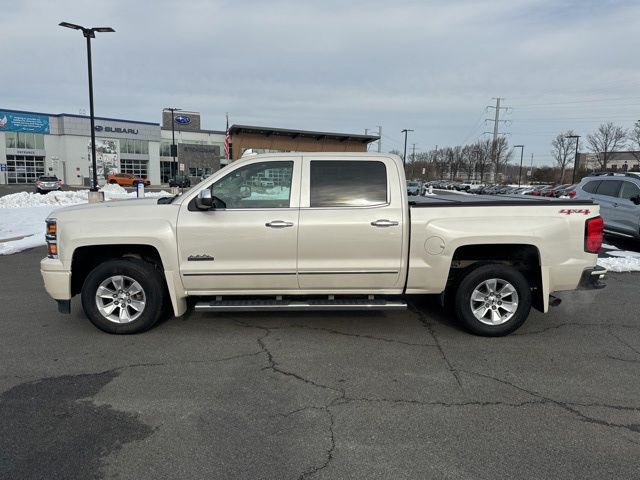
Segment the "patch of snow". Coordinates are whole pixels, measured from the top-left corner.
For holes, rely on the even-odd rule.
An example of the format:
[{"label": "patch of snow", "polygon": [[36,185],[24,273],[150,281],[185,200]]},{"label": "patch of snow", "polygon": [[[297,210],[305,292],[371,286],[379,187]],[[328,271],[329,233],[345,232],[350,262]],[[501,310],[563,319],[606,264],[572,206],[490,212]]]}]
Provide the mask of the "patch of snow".
[{"label": "patch of snow", "polygon": [[[0,255],[10,255],[31,248],[45,245],[45,219],[56,209],[75,204],[88,203],[88,190],[79,190],[77,191],[53,191],[44,195],[30,192],[21,192],[0,197]],[[128,192],[120,186],[116,185],[106,185],[101,189],[105,194],[106,201],[137,197],[136,192]],[[145,192],[145,197],[160,197],[172,195],[166,191],[159,192]]]},{"label": "patch of snow", "polygon": [[598,258],[597,263],[598,265],[603,267],[612,272],[627,272],[640,271],[640,258],[630,257],[616,257],[612,258]]},{"label": "patch of snow", "polygon": [[631,251],[619,250],[615,250],[617,251],[613,251],[607,252],[607,255],[618,257],[629,258],[636,258],[640,259],[640,252]]}]

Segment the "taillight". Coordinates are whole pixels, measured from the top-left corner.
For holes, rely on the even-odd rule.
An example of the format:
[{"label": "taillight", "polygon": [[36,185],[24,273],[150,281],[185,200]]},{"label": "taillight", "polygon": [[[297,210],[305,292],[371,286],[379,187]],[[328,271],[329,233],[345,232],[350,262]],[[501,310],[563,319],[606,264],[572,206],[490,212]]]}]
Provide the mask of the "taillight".
[{"label": "taillight", "polygon": [[585,252],[597,254],[600,250],[603,242],[603,237],[604,223],[602,217],[594,217],[586,221],[585,230],[585,247],[584,245]]},{"label": "taillight", "polygon": [[576,192],[577,191],[573,190],[566,193],[566,195],[570,198],[574,198],[576,196]]}]

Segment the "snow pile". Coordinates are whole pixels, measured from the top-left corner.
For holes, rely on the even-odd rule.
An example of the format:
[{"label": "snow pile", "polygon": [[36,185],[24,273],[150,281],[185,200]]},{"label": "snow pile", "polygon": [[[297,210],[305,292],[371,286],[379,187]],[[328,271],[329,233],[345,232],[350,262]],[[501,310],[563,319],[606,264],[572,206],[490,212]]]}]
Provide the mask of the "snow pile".
[{"label": "snow pile", "polygon": [[[604,267],[613,272],[623,272],[640,271],[640,252],[620,250],[615,247],[610,247],[614,249],[605,253],[611,257],[605,258],[599,258],[597,262],[600,266]],[[603,246],[604,248],[608,248],[610,246]]]},{"label": "snow pile", "polygon": [[[79,190],[75,191],[53,191],[44,195],[36,193],[26,192],[21,192],[0,197],[0,208],[19,208],[43,206],[63,206],[84,203],[88,202],[88,190]],[[128,192],[122,187],[116,184],[108,184],[100,189],[105,195],[106,200],[134,198],[138,197],[136,192]],[[145,191],[145,198],[150,197],[159,197],[172,195],[165,191],[155,192],[151,192]]]},{"label": "snow pile", "polygon": [[611,272],[625,272],[640,271],[640,259],[632,257],[615,257],[611,258],[599,258],[596,263]]},{"label": "snow pile", "polygon": [[[56,191],[50,192],[45,195],[27,192],[21,192],[0,197],[0,255],[6,255],[16,253],[26,249],[44,245],[45,227],[45,220],[54,210],[68,206],[88,202],[88,190],[80,190],[76,191]],[[136,192],[128,192],[118,184],[106,185],[101,189],[105,194],[105,199],[109,201],[121,199],[136,198]],[[170,196],[168,192],[163,191],[159,192],[145,192],[145,197],[157,197]]]}]

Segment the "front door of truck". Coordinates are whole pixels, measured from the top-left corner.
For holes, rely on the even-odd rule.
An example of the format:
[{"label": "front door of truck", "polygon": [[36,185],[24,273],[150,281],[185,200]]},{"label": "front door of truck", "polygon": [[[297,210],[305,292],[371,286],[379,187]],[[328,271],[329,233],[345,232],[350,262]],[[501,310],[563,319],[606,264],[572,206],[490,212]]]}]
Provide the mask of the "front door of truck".
[{"label": "front door of truck", "polygon": [[289,156],[282,159],[260,160],[237,167],[213,183],[211,191],[216,200],[217,208],[207,211],[197,210],[193,201],[181,208],[178,221],[178,250],[183,286],[193,294],[209,292],[232,293],[254,293],[297,289],[296,258],[299,206],[299,191],[301,162],[299,158]]},{"label": "front door of truck", "polygon": [[345,158],[305,156],[303,160],[303,173],[299,231],[298,236],[298,279],[301,290],[339,292],[371,291],[397,288],[402,285],[401,272],[404,218],[403,197],[398,189],[404,188],[395,164],[391,159],[376,157],[361,159],[345,155]]}]

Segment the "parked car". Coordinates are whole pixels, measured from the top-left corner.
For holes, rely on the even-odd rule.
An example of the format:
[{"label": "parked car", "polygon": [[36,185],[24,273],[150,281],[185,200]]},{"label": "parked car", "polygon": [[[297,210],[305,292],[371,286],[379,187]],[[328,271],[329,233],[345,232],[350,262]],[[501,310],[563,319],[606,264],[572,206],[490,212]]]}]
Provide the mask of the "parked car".
[{"label": "parked car", "polygon": [[407,194],[411,196],[417,196],[421,194],[422,186],[421,182],[413,181],[408,181],[406,182],[407,186]]},{"label": "parked car", "polygon": [[559,198],[567,197],[570,198],[574,198],[576,195],[576,189],[578,185],[579,184],[572,184],[556,192],[556,197]]},{"label": "parked car", "polygon": [[169,186],[172,187],[188,188],[191,186],[191,182],[189,177],[184,175],[177,175],[173,178],[169,179]]},{"label": "parked car", "polygon": [[150,181],[144,178],[135,176],[133,174],[123,173],[115,173],[107,176],[107,182],[110,184],[117,184],[124,187],[132,187],[136,185],[141,182],[146,186],[150,185]]},{"label": "parked car", "polygon": [[[545,312],[553,302],[552,292],[601,287],[600,279],[606,270],[595,265],[602,240],[602,223],[598,206],[591,201],[487,198],[484,203],[469,195],[427,196],[408,201],[402,160],[396,155],[345,152],[258,155],[238,160],[183,195],[73,206],[55,210],[47,220],[46,238],[48,255],[40,264],[46,290],[57,301],[60,312],[71,313],[71,297],[80,294],[85,313],[96,327],[111,333],[136,333],[151,328],[161,317],[167,304],[176,316],[184,315],[190,302],[200,312],[250,311],[389,310],[407,309],[410,295],[444,294],[462,325],[476,335],[503,336],[523,325],[533,305]],[[288,188],[247,196],[247,181],[277,169]],[[567,208],[580,213],[566,216]]]},{"label": "parked car", "polygon": [[42,194],[47,193],[53,191],[61,190],[62,181],[55,176],[40,176],[36,179],[35,184],[36,192]]},{"label": "parked car", "polygon": [[543,192],[547,189],[552,188],[552,186],[548,185],[537,185],[526,195],[539,196],[544,196]]},{"label": "parked car", "polygon": [[558,194],[558,192],[570,186],[570,184],[560,184],[562,185],[557,185],[549,189],[545,190],[544,191],[544,196],[557,198]]},{"label": "parked car", "polygon": [[574,198],[578,200],[591,200],[597,202],[600,206],[602,216],[604,220],[605,232],[625,237],[640,239],[640,176],[632,174],[624,174],[606,173],[604,174],[594,175],[583,178],[576,188]]}]

